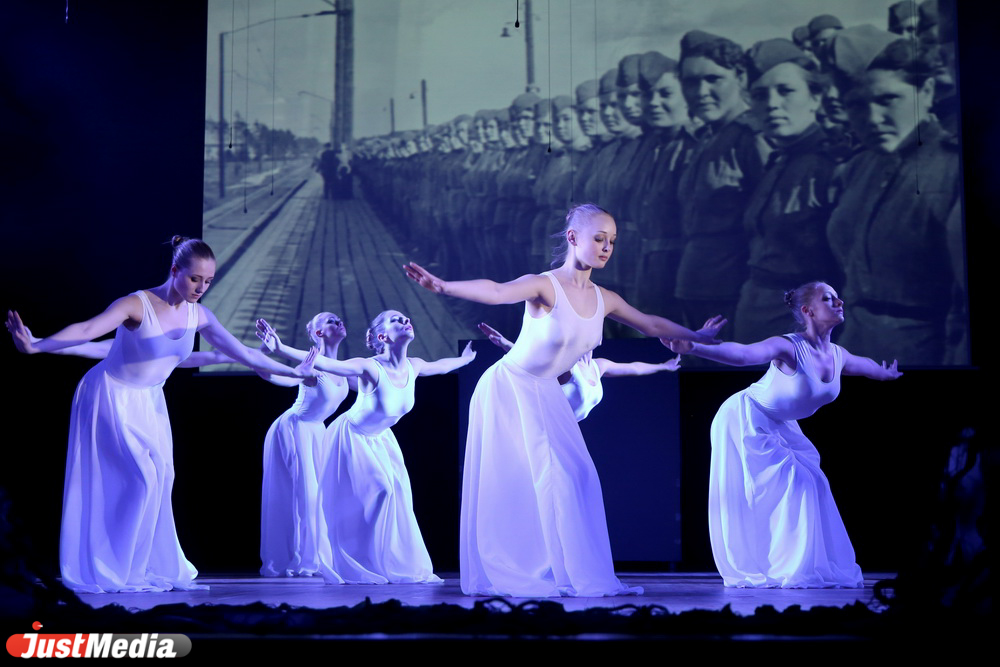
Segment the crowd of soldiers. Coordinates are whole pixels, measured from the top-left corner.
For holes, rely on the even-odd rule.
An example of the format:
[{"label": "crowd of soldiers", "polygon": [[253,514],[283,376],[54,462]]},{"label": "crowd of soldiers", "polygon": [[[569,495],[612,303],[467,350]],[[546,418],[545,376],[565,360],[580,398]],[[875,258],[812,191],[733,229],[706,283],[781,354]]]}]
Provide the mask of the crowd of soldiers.
[{"label": "crowd of soldiers", "polygon": [[761,41],[747,49],[722,36],[695,29],[681,38],[679,62],[656,51],[627,55],[599,79],[579,83],[573,94],[542,99],[532,91],[515,96],[508,108],[463,114],[439,126],[359,140],[354,147],[354,170],[365,196],[393,232],[432,260],[441,277],[506,279],[543,270],[569,204],[593,201],[613,213],[619,234],[612,260],[594,279],[640,308],[698,329],[706,318],[721,313],[731,320],[724,337],[746,343],[787,332],[792,323],[782,292],[814,279],[836,285],[848,306],[840,342],[857,354],[914,365],[967,364],[968,335],[957,133],[957,96],[953,82],[954,40],[949,11],[938,16],[938,0],[904,1],[890,7],[887,30],[870,25],[846,26],[833,15],[819,15],[789,36]]}]

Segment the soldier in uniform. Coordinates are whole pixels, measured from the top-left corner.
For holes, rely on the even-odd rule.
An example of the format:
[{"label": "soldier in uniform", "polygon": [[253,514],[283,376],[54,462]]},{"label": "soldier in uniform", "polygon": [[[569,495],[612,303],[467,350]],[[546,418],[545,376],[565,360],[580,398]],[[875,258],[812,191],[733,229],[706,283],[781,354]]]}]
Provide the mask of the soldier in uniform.
[{"label": "soldier in uniform", "polygon": [[498,202],[498,175],[503,169],[508,158],[508,149],[514,147],[510,133],[510,114],[507,108],[492,110],[491,118],[487,119],[485,130],[488,141],[487,148],[487,159],[480,162],[478,166],[484,194],[483,201],[484,209],[481,217],[472,223],[482,227],[482,231],[491,242],[486,244],[485,251],[486,268],[492,273],[500,273],[503,266],[505,249],[502,242],[507,232],[505,222],[497,223],[496,214]]},{"label": "soldier in uniform", "polygon": [[464,255],[461,241],[465,238],[466,212],[468,197],[462,180],[470,154],[469,144],[471,116],[463,113],[451,121],[451,150],[442,168],[444,192],[442,205],[444,209],[444,223],[446,230],[443,241],[447,249],[446,257],[449,270],[457,271],[463,269]]},{"label": "soldier in uniform", "polygon": [[316,162],[317,162],[316,169],[320,174],[323,180],[323,199],[333,199],[335,196],[335,189],[338,163],[335,152],[330,143],[326,143]]},{"label": "soldier in uniform", "polygon": [[919,14],[917,0],[900,0],[889,7],[888,12],[888,30],[896,35],[904,37],[908,39],[917,39],[917,32],[919,20]]},{"label": "soldier in uniform", "polygon": [[[486,120],[491,114],[490,110],[483,109],[475,112],[470,128],[470,152],[465,162],[465,170],[462,176],[462,181],[466,196],[465,222],[464,227],[469,235],[480,233],[483,225],[482,220],[486,206],[485,200],[486,186],[483,180],[484,164],[492,159],[486,134]],[[463,262],[482,269],[486,264],[484,249],[485,244],[465,244]]]},{"label": "soldier in uniform", "polygon": [[515,97],[508,111],[518,144],[508,149],[503,169],[497,175],[497,190],[498,200],[493,224],[508,242],[497,239],[504,251],[502,255],[502,269],[497,275],[505,281],[533,271],[526,260],[524,249],[530,245],[530,225],[535,212],[535,204],[531,189],[539,167],[535,163],[539,152],[534,141],[535,119],[535,107],[540,98],[533,93],[526,92]]},{"label": "soldier in uniform", "polygon": [[960,206],[960,159],[956,140],[942,129],[930,111],[934,99],[936,50],[915,48],[911,40],[901,39],[889,44],[869,65],[861,80],[846,97],[853,124],[868,149],[844,165],[838,179],[841,194],[827,231],[831,245],[846,277],[842,294],[853,309],[839,342],[861,354],[876,356],[891,348],[903,364],[969,363],[965,346],[967,328]]},{"label": "soldier in uniform", "polygon": [[596,158],[605,140],[601,118],[601,111],[599,95],[599,84],[597,80],[588,80],[578,85],[575,91],[575,112],[580,131],[587,141],[588,148],[580,152],[574,167],[572,189],[572,199],[576,201],[587,201],[583,195],[586,182],[593,176]]},{"label": "soldier in uniform", "polygon": [[[624,240],[616,245],[615,251],[619,261],[611,264],[602,277],[602,284],[629,300],[635,298],[632,293],[639,256],[640,241],[637,222],[627,209],[636,193],[636,172],[633,165],[645,128],[644,122],[645,110],[639,82],[639,67],[641,54],[629,54],[619,61],[615,81],[618,112],[625,121],[623,130],[619,135],[616,149],[605,171],[594,175],[599,179],[596,198],[591,200],[600,203],[602,207],[615,212],[619,232]],[[605,336],[630,336],[630,328],[606,320],[605,325]]]},{"label": "soldier in uniform", "polygon": [[[857,78],[862,75],[874,57],[886,46],[898,38],[894,34],[866,24],[847,28],[838,32],[830,44],[830,65],[827,71],[831,78],[830,86],[824,98],[824,108],[828,104],[827,99],[835,90],[838,97],[853,86]],[[831,149],[840,161],[846,161],[865,148],[858,139],[858,133],[851,128],[845,108],[843,112],[849,122],[845,124],[838,123],[832,126],[824,124],[824,128],[827,132]]]},{"label": "soldier in uniform", "polygon": [[748,241],[743,224],[743,216],[750,198],[760,180],[763,171],[762,142],[758,141],[756,123],[749,112],[745,100],[746,64],[742,48],[728,39],[700,31],[690,31],[681,40],[680,79],[691,113],[704,124],[695,132],[699,143],[697,152],[681,178],[680,189],[683,207],[684,248],[678,271],[676,294],[687,322],[701,322],[720,313],[732,317],[741,288],[747,277]]},{"label": "soldier in uniform", "polygon": [[678,63],[657,52],[648,52],[640,58],[640,88],[643,94],[647,133],[643,138],[644,146],[637,153],[637,170],[640,178],[634,213],[641,239],[639,249],[640,257],[632,291],[638,309],[664,313],[669,319],[680,320],[682,316],[675,294],[677,272],[683,248],[683,236],[678,186],[681,175],[690,161],[698,143],[692,132],[687,105],[678,75]]},{"label": "soldier in uniform", "polygon": [[532,248],[531,253],[533,266],[544,267],[549,264],[550,240],[548,236],[557,202],[563,201],[566,197],[565,193],[557,189],[560,172],[569,168],[569,159],[566,147],[554,134],[554,122],[559,109],[572,104],[567,96],[550,100],[541,100],[536,106],[536,131],[538,142],[546,148],[539,169],[538,175],[533,184],[532,189],[536,212],[532,220],[531,233]]},{"label": "soldier in uniform", "polygon": [[819,60],[825,70],[830,63],[829,52],[829,45],[838,32],[843,29],[843,24],[837,17],[830,15],[821,15],[811,19],[807,25],[810,35],[810,42],[814,53]]},{"label": "soldier in uniform", "polygon": [[534,185],[534,193],[538,211],[533,222],[532,239],[540,239],[545,253],[550,237],[559,231],[561,222],[565,217],[565,212],[572,195],[573,166],[579,152],[584,145],[581,141],[581,133],[578,128],[572,98],[567,95],[559,95],[551,99],[551,131],[554,141],[551,153],[546,153],[541,171]]},{"label": "soldier in uniform", "polygon": [[748,53],[748,77],[752,112],[763,129],[763,134],[771,148],[764,175],[751,197],[744,219],[749,239],[749,277],[742,287],[734,318],[735,341],[747,343],[786,333],[791,323],[783,297],[787,290],[820,277],[831,284],[843,284],[827,240],[826,229],[834,203],[830,200],[831,180],[838,162],[827,148],[826,134],[815,120],[828,79],[819,72],[816,63],[788,40],[772,39],[756,43]]}]

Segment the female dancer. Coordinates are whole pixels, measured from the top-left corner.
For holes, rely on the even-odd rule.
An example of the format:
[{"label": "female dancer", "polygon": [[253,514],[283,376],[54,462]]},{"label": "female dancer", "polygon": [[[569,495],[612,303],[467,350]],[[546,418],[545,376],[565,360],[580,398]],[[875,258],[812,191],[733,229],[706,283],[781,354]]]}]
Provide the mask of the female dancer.
[{"label": "female dancer", "polygon": [[[298,385],[298,396],[294,404],[271,425],[264,442],[261,520],[261,576],[311,576],[318,573],[323,552],[329,560],[326,524],[320,507],[319,479],[325,459],[325,420],[334,413],[346,397],[349,389],[357,390],[356,378],[344,378],[326,373],[318,373],[315,378],[297,379],[265,376],[272,383],[287,386]],[[318,357],[336,359],[339,345],[347,335],[343,321],[332,313],[320,312],[307,323],[307,332],[320,351]]]},{"label": "female dancer", "polygon": [[564,260],[555,270],[539,275],[526,275],[505,284],[487,280],[443,281],[412,262],[404,268],[411,278],[430,291],[487,304],[526,303],[521,333],[510,352],[483,374],[471,401],[464,476],[461,528],[461,585],[465,594],[533,596],[600,596],[642,592],[622,585],[614,574],[600,483],[575,418],[555,379],[600,342],[605,315],[646,335],[711,342],[724,321],[719,317],[696,333],[665,319],[639,312],[614,293],[591,283],[591,270],[607,265],[617,233],[615,221],[606,211],[590,203],[572,208],[566,216]]},{"label": "female dancer", "polygon": [[[324,547],[329,551],[325,525],[319,505],[318,480],[322,467],[323,442],[326,429],[324,421],[334,413],[347,395],[349,389],[357,390],[356,378],[345,379],[325,373],[302,379],[278,376],[258,370],[261,377],[278,386],[297,386],[299,390],[296,402],[271,425],[264,442],[261,524],[261,576],[312,576],[318,572],[319,553]],[[323,356],[336,358],[337,349],[347,333],[341,319],[333,314],[324,312],[316,315],[307,325],[307,331]],[[52,352],[99,359],[105,359],[112,348],[113,339],[84,343]],[[178,367],[197,367],[234,361],[218,350],[191,353]],[[25,326],[32,343],[41,340],[32,336]]]},{"label": "female dancer", "polygon": [[[648,375],[663,371],[677,371],[680,366],[680,355],[670,360],[657,364],[641,362],[619,363],[603,358],[593,358],[593,351],[589,351],[575,363],[571,369],[558,377],[559,384],[570,405],[578,422],[584,420],[603,398],[603,386],[601,380],[603,376],[612,377],[639,376]],[[490,341],[505,351],[511,350],[514,344],[486,323],[480,323],[478,327]]]},{"label": "female dancer", "polygon": [[234,361],[274,374],[304,376],[306,369],[294,371],[239,343],[198,300],[215,278],[215,259],[210,247],[201,240],[173,237],[173,259],[168,278],[162,285],[119,298],[98,316],[69,326],[49,337],[32,343],[16,313],[7,314],[16,347],[23,353],[49,352],[83,343],[115,330],[115,338],[107,358],[91,368],[78,385],[72,409],[60,541],[60,564],[64,584],[78,592],[127,592],[201,588],[193,582],[198,572],[185,557],[178,542],[170,500],[174,475],[170,426],[161,387],[172,370],[192,352],[195,331]]},{"label": "female dancer", "polygon": [[[428,583],[441,581],[434,572],[413,511],[411,488],[402,455],[391,427],[413,408],[415,377],[448,373],[470,363],[476,357],[469,344],[460,357],[430,361],[407,357],[407,348],[414,338],[414,330],[409,318],[392,309],[375,317],[366,335],[367,346],[377,353],[374,357],[342,361],[316,356],[315,363],[319,369],[347,378],[358,378],[358,396],[352,408],[329,426],[326,445],[328,453],[320,480],[321,502],[332,554],[321,561],[320,570],[327,583]],[[258,320],[259,335],[267,347],[289,358],[299,358],[305,353],[283,345],[267,322]]]},{"label": "female dancer", "polygon": [[862,574],[826,478],[819,466],[819,453],[796,423],[838,397],[842,373],[889,381],[901,376],[895,361],[889,365],[851,354],[830,340],[831,331],[844,320],[843,302],[832,287],[822,282],[810,282],[784,295],[803,331],[747,345],[729,343],[708,347],[686,341],[664,341],[671,350],[737,366],[771,363],[763,379],[729,398],[718,411],[711,428],[712,452],[709,505],[710,534],[715,561],[727,587],[862,587]]}]

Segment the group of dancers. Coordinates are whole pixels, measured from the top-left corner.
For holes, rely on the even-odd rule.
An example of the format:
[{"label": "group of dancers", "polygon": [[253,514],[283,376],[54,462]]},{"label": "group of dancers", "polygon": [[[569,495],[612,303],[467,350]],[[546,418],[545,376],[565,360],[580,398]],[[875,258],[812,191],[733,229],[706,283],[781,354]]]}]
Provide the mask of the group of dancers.
[{"label": "group of dancers", "polygon": [[[470,405],[460,524],[461,589],[468,595],[599,596],[642,593],[620,582],[614,571],[600,482],[577,423],[601,400],[601,375],[644,374],[678,369],[679,357],[663,364],[620,364],[592,357],[607,317],[660,340],[673,351],[736,366],[771,363],[765,377],[723,404],[712,426],[710,532],[715,560],[727,586],[798,587],[862,586],[861,573],[815,449],[795,422],[837,397],[842,373],[886,380],[901,376],[895,365],[855,356],[831,342],[830,333],[844,318],[844,305],[831,285],[814,281],[790,291],[785,299],[802,331],[748,345],[717,341],[726,319],[715,315],[696,331],[639,310],[591,280],[592,271],[608,265],[618,233],[614,217],[594,204],[583,204],[569,210],[553,270],[503,283],[486,280],[444,281],[413,262],[403,268],[412,280],[433,293],[489,304],[525,303],[522,328],[514,344],[485,324],[482,332],[508,352],[480,377]],[[175,237],[170,274],[162,285],[117,299],[101,314],[42,339],[34,337],[16,312],[8,312],[7,327],[21,353],[58,352],[102,358],[81,380],[73,400],[63,505],[60,562],[64,584],[81,593],[198,589],[197,572],[180,549],[171,510],[172,440],[161,386],[174,367],[237,361],[277,384],[298,385],[298,400],[271,427],[265,439],[261,529],[261,573],[266,576],[321,575],[327,583],[438,583],[414,515],[408,475],[391,427],[413,407],[415,377],[451,372],[473,361],[471,345],[458,357],[427,361],[406,354],[415,329],[403,312],[385,310],[372,321],[366,336],[374,357],[337,360],[337,348],[347,335],[343,322],[331,313],[318,313],[307,326],[315,346],[308,351],[289,348],[266,321],[257,321],[261,351],[240,344],[199,301],[215,276],[215,257],[204,241]],[[323,426],[351,390],[358,392],[355,404],[328,427]],[[192,354],[195,331],[216,349]],[[271,360],[264,351],[297,361],[295,368]],[[114,329],[114,341],[90,342]]]}]

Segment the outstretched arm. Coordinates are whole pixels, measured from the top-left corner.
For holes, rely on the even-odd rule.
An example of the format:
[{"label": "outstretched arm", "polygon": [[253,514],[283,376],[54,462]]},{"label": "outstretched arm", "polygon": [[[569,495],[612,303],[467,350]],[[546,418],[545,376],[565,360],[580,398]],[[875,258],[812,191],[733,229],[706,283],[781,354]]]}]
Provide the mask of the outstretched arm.
[{"label": "outstretched arm", "polygon": [[[377,370],[370,359],[356,358],[342,361],[323,356],[318,356],[314,364],[316,368],[348,379],[350,389],[357,391],[357,377],[364,377],[367,382],[376,383]],[[283,344],[272,326],[262,318],[257,320],[257,335],[262,341],[261,349],[295,360],[302,360],[309,353]]]},{"label": "outstretched arm", "polygon": [[462,354],[458,357],[444,358],[432,361],[426,361],[422,359],[413,357],[409,359],[415,371],[419,376],[425,376],[443,374],[449,373],[470,363],[476,357],[476,352],[472,350],[470,341],[463,350]]},{"label": "outstretched arm", "polygon": [[[52,354],[75,356],[94,359],[104,359],[110,351],[114,339],[105,339],[98,341],[93,341],[51,351]],[[33,345],[43,340],[34,336],[14,312],[14,319],[8,319],[7,326],[8,330],[15,339],[19,337],[27,338]]]},{"label": "outstretched arm", "polygon": [[[51,351],[54,354],[77,356],[85,358],[98,359],[106,358],[111,349],[114,339],[106,339],[98,341],[93,341]],[[232,359],[217,350],[193,352],[183,361],[177,365],[182,368],[195,368],[214,364],[231,363]],[[34,344],[42,339],[33,336],[28,328],[21,323],[20,325],[27,336]]]},{"label": "outstretched arm", "polygon": [[212,350],[210,351],[200,351],[192,352],[190,356],[180,363],[177,367],[186,368],[199,368],[205,366],[216,364],[233,363],[234,360],[218,350]]},{"label": "outstretched arm", "polygon": [[413,262],[403,266],[409,277],[426,289],[437,294],[442,294],[489,305],[511,304],[528,301],[551,308],[554,300],[554,293],[550,282],[542,276],[532,274],[524,275],[510,282],[500,283],[485,279],[458,281],[444,281]]},{"label": "outstretched arm", "polygon": [[505,351],[509,351],[513,347],[513,343],[507,339],[499,332],[486,323],[480,323],[477,328],[493,343]]},{"label": "outstretched arm", "polygon": [[664,371],[676,371],[680,367],[681,354],[674,358],[658,364],[653,364],[642,362],[619,363],[599,357],[595,361],[602,376],[609,377],[642,376]]},{"label": "outstretched arm", "polygon": [[710,345],[719,343],[716,337],[727,321],[721,315],[710,319],[703,328],[696,332],[665,318],[644,313],[634,308],[615,292],[602,288],[604,299],[606,316],[633,328],[647,336],[664,339],[687,340]]},{"label": "outstretched arm", "polygon": [[752,344],[744,344],[729,342],[708,346],[689,341],[660,339],[662,343],[677,354],[690,354],[706,359],[733,366],[749,366],[769,363],[773,360],[778,360],[793,368],[795,364],[795,354],[791,341],[782,337],[774,337]]},{"label": "outstretched arm", "polygon": [[[49,337],[41,339],[33,338],[16,311],[8,311],[6,325],[12,336],[15,345],[20,352],[30,354],[41,352],[55,352],[62,349],[87,343],[114,330],[125,321],[142,322],[142,304],[136,295],[128,295],[115,301],[102,313],[88,320],[70,325]],[[85,353],[79,356],[90,356]]]},{"label": "outstretched arm", "polygon": [[248,347],[240,342],[220,324],[212,312],[207,308],[199,304],[199,331],[206,341],[233,360],[250,368],[281,376],[300,377],[306,377],[312,374],[311,370],[294,369],[275,362],[258,350]]},{"label": "outstretched arm", "polygon": [[844,366],[842,372],[845,375],[861,376],[882,381],[898,379],[904,374],[897,369],[897,361],[895,360],[889,365],[884,361],[880,364],[871,358],[853,355],[842,348],[844,359]]},{"label": "outstretched arm", "polygon": [[261,341],[261,350],[268,353],[277,354],[283,357],[294,360],[301,361],[306,357],[307,351],[291,347],[282,343],[275,329],[264,319],[261,318],[256,321],[256,335]]}]

